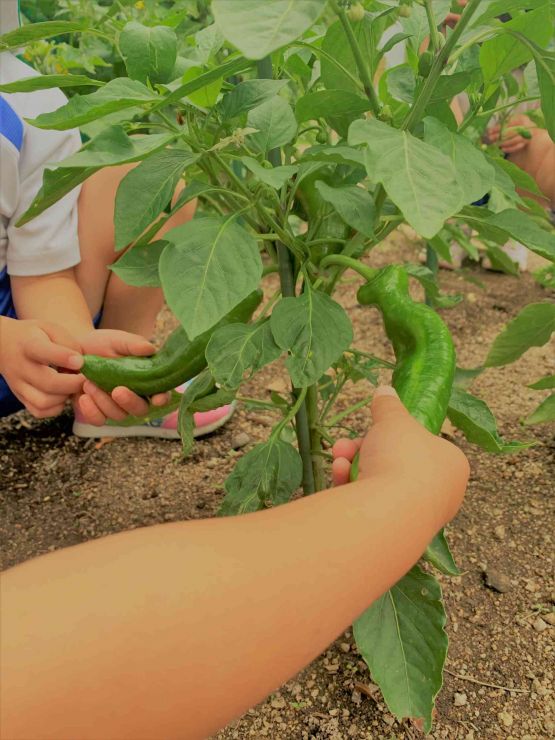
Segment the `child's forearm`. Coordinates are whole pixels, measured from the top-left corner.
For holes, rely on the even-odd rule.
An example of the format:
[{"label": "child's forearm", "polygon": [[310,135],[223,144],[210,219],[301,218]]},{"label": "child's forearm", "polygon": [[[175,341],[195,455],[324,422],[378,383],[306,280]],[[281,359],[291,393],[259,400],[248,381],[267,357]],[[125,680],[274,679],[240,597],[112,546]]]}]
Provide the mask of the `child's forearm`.
[{"label": "child's forearm", "polygon": [[12,277],[11,282],[13,298],[18,318],[23,319],[39,319],[60,325],[76,338],[84,336],[92,331],[93,325],[91,316],[83,294],[76,281],[73,269],[42,276],[30,277]]},{"label": "child's forearm", "polygon": [[257,702],[312,660],[373,601],[399,579],[414,564],[436,532],[456,511],[466,484],[466,471],[462,468],[455,486],[455,475],[431,485],[417,470],[410,479],[381,475],[268,511],[237,518],[165,525],[133,531],[45,556],[8,571],[3,578],[3,730],[10,740],[52,738],[107,739],[204,738]]}]

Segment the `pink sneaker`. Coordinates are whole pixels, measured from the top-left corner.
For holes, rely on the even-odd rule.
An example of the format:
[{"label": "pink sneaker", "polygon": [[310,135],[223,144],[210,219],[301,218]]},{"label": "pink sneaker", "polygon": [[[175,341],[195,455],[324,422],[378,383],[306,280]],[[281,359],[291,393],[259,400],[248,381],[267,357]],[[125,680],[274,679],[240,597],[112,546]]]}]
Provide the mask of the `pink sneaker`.
[{"label": "pink sneaker", "polygon": [[[97,426],[85,423],[77,409],[73,426],[73,432],[76,436],[85,438],[126,437],[147,437],[171,439],[179,439],[180,437],[177,427],[178,417],[178,411],[173,411],[163,417],[132,426],[105,425]],[[236,402],[208,411],[194,413],[195,428],[193,434],[195,438],[210,434],[225,424],[234,414],[236,407]],[[181,386],[177,390],[182,392],[185,386]]]}]

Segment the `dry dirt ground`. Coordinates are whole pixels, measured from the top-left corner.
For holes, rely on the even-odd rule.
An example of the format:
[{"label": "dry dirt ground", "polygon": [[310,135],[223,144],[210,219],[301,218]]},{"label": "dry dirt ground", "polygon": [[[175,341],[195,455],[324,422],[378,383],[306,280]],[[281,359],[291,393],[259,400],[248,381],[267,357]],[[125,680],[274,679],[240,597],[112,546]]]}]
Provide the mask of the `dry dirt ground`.
[{"label": "dry dirt ground", "polygon": [[[538,445],[513,457],[487,455],[450,430],[471,460],[472,474],[465,506],[449,529],[449,537],[463,575],[455,579],[442,579],[449,620],[450,650],[444,686],[438,698],[433,738],[546,738],[555,737],[553,575],[555,449],[553,427],[524,428],[519,422],[545,395],[525,386],[553,369],[554,347],[532,349],[514,365],[481,375],[472,387],[496,413],[502,435],[508,439],[535,439]],[[184,462],[177,442],[120,439],[105,445],[72,437],[70,416],[39,423],[23,413],[0,422],[0,533],[4,568],[49,551],[119,531],[161,522],[214,516],[222,497],[222,483],[238,457],[267,435],[274,419],[267,412],[240,410],[226,429],[198,443],[192,456]],[[410,722],[399,723],[389,714],[353,644],[351,632],[346,632],[317,660],[282,689],[219,735],[219,739],[272,738],[278,740],[412,738],[420,734]],[[460,366],[474,367],[484,359],[488,346],[501,327],[527,303],[551,299],[529,276],[519,279],[474,268],[464,274],[442,273],[443,289],[464,294],[465,301],[443,313],[455,336]],[[354,280],[340,286],[339,299],[352,315],[358,347],[389,358],[389,350],[377,312],[356,305]],[[280,369],[270,368],[261,373],[243,392],[266,399],[270,389],[285,383]],[[411,257],[403,236],[390,241],[389,255]],[[363,431],[370,418],[365,409],[352,417],[352,426]],[[369,390],[358,384],[348,391],[345,406]],[[239,432],[248,435],[249,443],[236,452],[231,447]],[[486,586],[486,579],[501,579],[502,594]],[[372,255],[371,263],[380,264],[385,260],[384,249]],[[170,321],[166,315],[161,318],[161,333]]]}]

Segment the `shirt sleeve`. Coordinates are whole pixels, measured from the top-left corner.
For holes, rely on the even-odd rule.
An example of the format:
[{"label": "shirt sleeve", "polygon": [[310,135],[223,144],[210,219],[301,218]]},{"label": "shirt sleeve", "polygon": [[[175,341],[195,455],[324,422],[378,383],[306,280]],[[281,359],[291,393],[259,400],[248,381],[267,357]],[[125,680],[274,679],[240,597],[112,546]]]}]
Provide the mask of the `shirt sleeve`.
[{"label": "shirt sleeve", "polygon": [[[17,205],[6,228],[8,243],[6,258],[8,273],[14,276],[32,276],[52,273],[73,267],[80,262],[77,204],[80,188],[76,188],[38,216],[21,227],[15,225],[32,203],[41,188],[45,169],[51,168],[80,149],[82,143],[78,130],[60,131],[43,130],[25,123],[23,142],[20,154]],[[23,118],[33,118],[40,113],[49,112],[65,104],[67,100],[60,90],[46,90],[28,94],[14,95],[17,113]]]}]

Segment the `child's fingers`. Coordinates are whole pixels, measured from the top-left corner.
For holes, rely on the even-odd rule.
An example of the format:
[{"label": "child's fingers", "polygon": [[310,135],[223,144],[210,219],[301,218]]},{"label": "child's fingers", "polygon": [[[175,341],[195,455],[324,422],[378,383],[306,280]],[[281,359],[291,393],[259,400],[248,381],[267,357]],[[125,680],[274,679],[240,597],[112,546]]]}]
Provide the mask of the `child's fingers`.
[{"label": "child's fingers", "polygon": [[345,458],[349,461],[352,461],[360,447],[362,443],[362,439],[351,439],[341,438],[333,445],[332,452],[334,458]]},{"label": "child's fingers", "polygon": [[78,408],[86,423],[96,426],[100,426],[104,425],[106,421],[106,417],[100,410],[92,398],[87,395],[83,395],[78,398],[77,403]]},{"label": "child's fingers", "polygon": [[89,381],[86,381],[83,386],[83,390],[85,395],[90,397],[100,412],[107,418],[117,421],[121,421],[126,418],[127,414],[111,397],[110,395],[99,388]]},{"label": "child's fingers", "polygon": [[74,350],[80,354],[81,349],[79,343],[75,340],[73,336],[62,327],[56,324],[53,324],[49,322],[41,322],[40,327],[54,343]]},{"label": "child's fingers", "polygon": [[24,404],[31,414],[37,418],[46,418],[58,415],[62,412],[67,399],[66,395],[47,394],[26,383],[19,389],[18,397]]},{"label": "child's fingers", "polygon": [[155,352],[155,348],[152,344],[142,337],[127,332],[116,330],[111,330],[109,337],[110,347],[115,355],[124,356],[147,356],[151,355]]},{"label": "child's fingers", "polygon": [[160,393],[151,397],[151,403],[155,406],[164,406],[170,402],[171,397],[169,393]]},{"label": "child's fingers", "polygon": [[334,486],[339,486],[344,485],[349,482],[350,476],[351,462],[347,459],[343,457],[337,457],[332,464],[332,477]]},{"label": "child's fingers", "polygon": [[117,386],[112,392],[112,398],[117,404],[121,408],[129,415],[136,416],[142,416],[148,413],[148,402],[143,398],[139,396],[129,389],[123,386]]},{"label": "child's fingers", "polygon": [[76,370],[80,369],[83,363],[82,356],[60,345],[54,343],[48,339],[37,338],[31,340],[25,344],[25,353],[27,358],[42,365],[51,365]]},{"label": "child's fingers", "polygon": [[41,366],[35,371],[33,379],[27,378],[30,383],[43,392],[50,394],[56,394],[67,397],[76,394],[81,390],[84,379],[82,375],[78,374],[73,374],[61,373],[49,367]]}]

